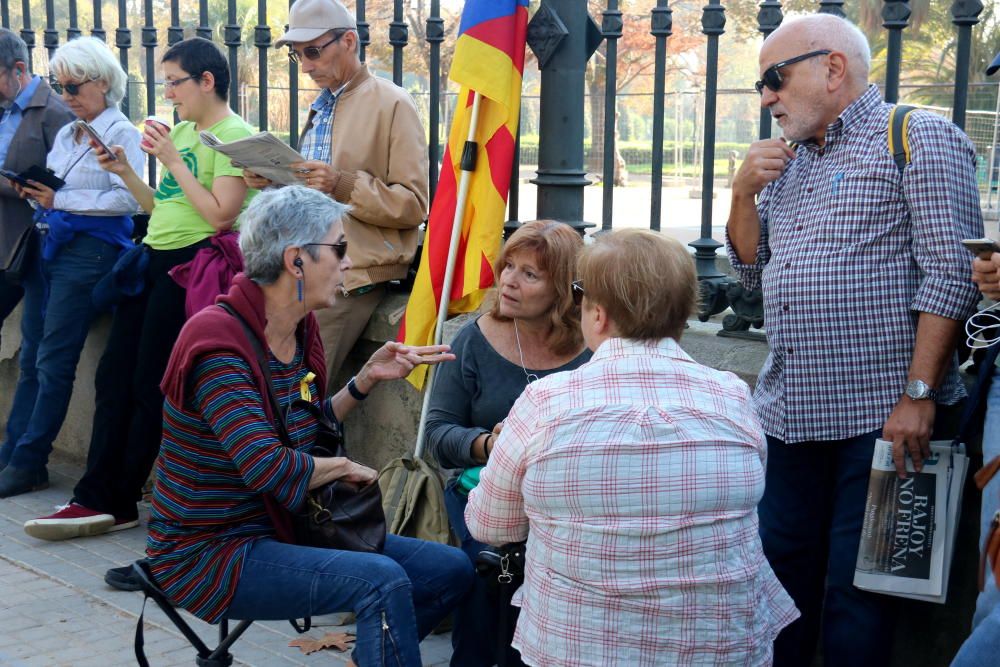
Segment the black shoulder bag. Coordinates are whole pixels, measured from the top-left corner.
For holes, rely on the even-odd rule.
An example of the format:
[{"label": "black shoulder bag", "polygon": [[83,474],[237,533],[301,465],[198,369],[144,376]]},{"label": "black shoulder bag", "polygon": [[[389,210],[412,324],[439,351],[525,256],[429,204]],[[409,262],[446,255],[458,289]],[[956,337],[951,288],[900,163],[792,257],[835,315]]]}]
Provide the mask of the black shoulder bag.
[{"label": "black shoulder bag", "polygon": [[[335,480],[309,492],[302,508],[292,514],[292,525],[296,543],[301,545],[381,554],[386,538],[386,527],[380,488],[377,483],[363,485],[343,480]],[[297,399],[290,406],[306,410],[318,421],[318,428],[314,444],[309,453],[316,458],[339,457],[348,458],[339,428],[328,421],[320,408],[309,401]],[[267,386],[268,398],[275,417],[276,430],[284,446],[295,449],[288,433],[283,412],[274,390],[267,359],[260,341],[244,319],[227,304],[218,304],[239,321],[257,357],[258,364]]]}]

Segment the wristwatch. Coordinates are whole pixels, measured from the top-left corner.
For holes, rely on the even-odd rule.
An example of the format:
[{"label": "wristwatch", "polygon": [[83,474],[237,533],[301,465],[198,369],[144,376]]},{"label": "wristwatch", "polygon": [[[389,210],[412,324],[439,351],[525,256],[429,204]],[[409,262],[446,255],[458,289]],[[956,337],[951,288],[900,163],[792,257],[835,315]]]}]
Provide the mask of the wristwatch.
[{"label": "wristwatch", "polygon": [[905,388],[905,395],[914,400],[936,400],[938,392],[922,380],[913,380],[908,382]]}]

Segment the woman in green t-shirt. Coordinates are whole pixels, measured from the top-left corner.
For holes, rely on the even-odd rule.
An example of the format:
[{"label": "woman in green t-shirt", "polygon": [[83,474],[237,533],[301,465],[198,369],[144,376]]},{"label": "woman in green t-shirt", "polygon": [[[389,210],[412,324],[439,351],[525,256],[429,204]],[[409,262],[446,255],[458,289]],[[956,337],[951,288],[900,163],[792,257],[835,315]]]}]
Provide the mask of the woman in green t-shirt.
[{"label": "woman in green t-shirt", "polygon": [[55,514],[26,522],[25,531],[46,539],[63,539],[124,529],[138,525],[137,501],[158,453],[161,436],[163,398],[159,385],[174,343],[185,321],[185,291],[167,274],[173,267],[189,262],[214,234],[231,229],[243,208],[256,192],[247,188],[241,173],[226,157],[201,144],[197,133],[208,130],[225,142],[251,135],[254,130],[227,106],[230,71],[222,52],[211,41],[196,37],[175,44],[162,57],[165,93],[181,120],[170,132],[148,123],[142,144],[144,152],[156,157],[164,169],[158,187],[154,190],[129,166],[120,146],[111,147],[119,159],[115,160],[98,148],[100,165],[121,177],[141,206],[151,214],[148,231],[143,241],[148,259],[142,292],[119,303],[95,379],[96,405],[86,473],[75,488],[72,502]]}]

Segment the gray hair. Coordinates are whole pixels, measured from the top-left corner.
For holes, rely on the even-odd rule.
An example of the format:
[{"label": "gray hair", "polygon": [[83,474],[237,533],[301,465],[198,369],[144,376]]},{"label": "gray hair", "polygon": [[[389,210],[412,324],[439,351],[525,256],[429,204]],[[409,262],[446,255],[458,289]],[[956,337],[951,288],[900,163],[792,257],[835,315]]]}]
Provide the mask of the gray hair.
[{"label": "gray hair", "polygon": [[240,217],[240,248],[244,257],[244,273],[257,284],[270,285],[278,280],[284,268],[284,251],[290,247],[302,247],[314,259],[318,259],[318,250],[305,244],[321,242],[335,223],[342,220],[350,208],[315,190],[298,185],[280,188],[267,189],[255,197]]},{"label": "gray hair", "polygon": [[11,30],[6,28],[0,28],[0,66],[8,69],[12,69],[16,62],[23,62],[27,64],[29,58],[26,44],[21,37]]},{"label": "gray hair", "polygon": [[104,98],[109,106],[117,107],[124,97],[126,90],[127,76],[115,56],[105,42],[95,37],[82,36],[74,39],[57,48],[49,62],[50,71],[57,76],[65,77],[78,82],[97,80],[107,84],[109,88]]},{"label": "gray hair", "polygon": [[791,31],[799,34],[808,45],[809,50],[826,49],[841,51],[847,56],[849,71],[856,81],[867,84],[869,76],[871,60],[871,49],[866,36],[855,24],[846,19],[831,14],[811,14],[794,18],[784,22],[779,29],[782,33]]}]

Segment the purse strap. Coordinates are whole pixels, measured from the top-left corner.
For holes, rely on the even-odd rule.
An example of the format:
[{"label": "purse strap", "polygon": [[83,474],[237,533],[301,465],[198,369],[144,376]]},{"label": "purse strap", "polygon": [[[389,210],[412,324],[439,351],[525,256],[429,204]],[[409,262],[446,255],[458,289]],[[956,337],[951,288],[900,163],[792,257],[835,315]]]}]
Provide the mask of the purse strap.
[{"label": "purse strap", "polygon": [[293,448],[284,418],[284,414],[282,410],[274,388],[270,371],[269,363],[259,338],[250,327],[245,318],[227,303],[216,304],[234,317],[241,326],[254,351],[261,374],[264,378],[268,397],[274,416],[279,438],[284,446]]}]

